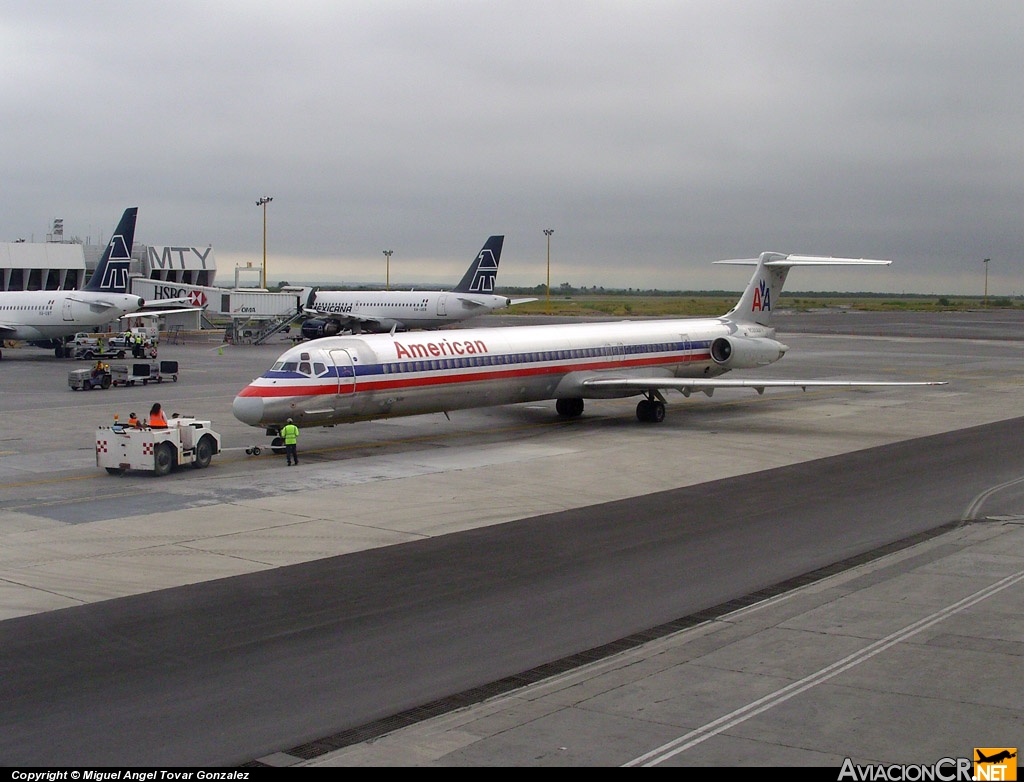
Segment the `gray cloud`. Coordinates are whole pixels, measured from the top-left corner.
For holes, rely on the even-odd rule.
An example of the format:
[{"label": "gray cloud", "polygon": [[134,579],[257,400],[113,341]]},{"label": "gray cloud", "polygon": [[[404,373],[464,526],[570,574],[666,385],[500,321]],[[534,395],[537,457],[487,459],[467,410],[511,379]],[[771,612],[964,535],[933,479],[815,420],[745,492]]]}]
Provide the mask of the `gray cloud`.
[{"label": "gray cloud", "polygon": [[9,4],[0,22],[1,104],[3,240],[44,232],[51,217],[61,216],[76,234],[109,232],[125,205],[140,205],[139,239],[152,242],[212,242],[222,265],[261,255],[261,217],[254,200],[269,194],[271,277],[340,276],[350,280],[382,279],[381,248],[394,248],[392,274],[411,281],[452,282],[489,232],[508,235],[501,280],[532,285],[544,279],[544,227],[556,228],[552,249],[558,281],[640,287],[741,287],[743,276],[708,261],[774,250],[894,258],[893,270],[848,276],[810,271],[790,282],[793,287],[976,293],[982,276],[981,257],[991,257],[990,291],[1022,292],[1020,221],[1024,166],[1021,53],[1024,32],[1019,3],[926,2],[922,3],[721,2],[713,3],[635,2],[61,3]]}]

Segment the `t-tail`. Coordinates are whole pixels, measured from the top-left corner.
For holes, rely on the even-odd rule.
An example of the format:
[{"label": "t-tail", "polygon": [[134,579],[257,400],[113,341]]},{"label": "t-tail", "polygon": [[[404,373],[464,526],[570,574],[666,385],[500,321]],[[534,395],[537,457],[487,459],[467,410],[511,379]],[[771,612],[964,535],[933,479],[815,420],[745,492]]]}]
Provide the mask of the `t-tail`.
[{"label": "t-tail", "polygon": [[721,264],[756,265],[755,272],[737,304],[725,317],[737,322],[752,323],[770,327],[773,308],[778,305],[778,300],[790,269],[797,266],[890,265],[891,261],[887,260],[840,258],[783,254],[772,252],[762,252],[759,258],[716,261]]},{"label": "t-tail", "polygon": [[504,237],[503,235],[490,236],[458,285],[454,288],[452,292],[493,294]]},{"label": "t-tail", "polygon": [[125,210],[121,219],[88,284],[83,287],[85,291],[113,293],[128,293],[131,258],[138,207],[133,207]]}]

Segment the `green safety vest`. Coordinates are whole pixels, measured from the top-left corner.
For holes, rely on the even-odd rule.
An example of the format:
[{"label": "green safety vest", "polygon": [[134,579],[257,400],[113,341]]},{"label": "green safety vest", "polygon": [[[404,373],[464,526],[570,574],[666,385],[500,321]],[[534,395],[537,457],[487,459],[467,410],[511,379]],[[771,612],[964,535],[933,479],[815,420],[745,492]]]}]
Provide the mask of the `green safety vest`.
[{"label": "green safety vest", "polygon": [[297,426],[293,424],[289,424],[282,428],[281,433],[284,439],[286,445],[293,445],[297,443],[297,439],[299,432],[299,430]]}]

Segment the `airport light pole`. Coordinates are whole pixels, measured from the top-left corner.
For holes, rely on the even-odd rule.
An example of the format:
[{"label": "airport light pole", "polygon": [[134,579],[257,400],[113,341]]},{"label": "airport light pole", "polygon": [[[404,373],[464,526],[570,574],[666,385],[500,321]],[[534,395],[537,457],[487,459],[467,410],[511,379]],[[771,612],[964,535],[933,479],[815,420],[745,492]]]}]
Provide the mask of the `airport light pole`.
[{"label": "airport light pole", "polygon": [[274,198],[265,196],[256,201],[256,205],[263,208],[263,255],[262,278],[262,288],[267,289],[267,264],[266,241],[267,232],[266,209],[267,204],[271,202]]},{"label": "airport light pole", "polygon": [[988,289],[988,266],[991,259],[986,257],[983,262],[985,269],[984,301],[984,307],[988,308],[987,307]]},{"label": "airport light pole", "polygon": [[393,254],[393,250],[388,249],[382,251],[386,258],[386,290],[390,290],[389,283],[389,270],[390,258]]},{"label": "airport light pole", "polygon": [[554,229],[542,229],[547,238],[547,274],[546,297],[546,314],[551,315],[550,302],[550,251],[551,237],[554,232]]}]

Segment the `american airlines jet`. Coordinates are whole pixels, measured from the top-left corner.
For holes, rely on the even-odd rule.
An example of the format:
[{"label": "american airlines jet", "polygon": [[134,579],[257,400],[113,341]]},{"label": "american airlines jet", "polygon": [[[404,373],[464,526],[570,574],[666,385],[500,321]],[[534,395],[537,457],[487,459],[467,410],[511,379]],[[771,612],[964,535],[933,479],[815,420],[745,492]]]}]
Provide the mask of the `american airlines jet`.
[{"label": "american airlines jet", "polygon": [[873,265],[891,262],[765,253],[758,258],[718,262],[756,265],[754,274],[734,309],[718,318],[568,324],[472,329],[427,333],[331,337],[302,344],[285,352],[270,369],[239,392],[232,406],[237,419],[275,435],[290,417],[301,426],[326,425],[372,419],[553,399],[560,417],[581,416],[585,400],[642,396],[635,413],[642,422],[661,422],[665,415],[665,390],[676,390],[687,396],[696,391],[712,394],[716,389],[746,387],[762,392],[767,387],[837,387],[936,385],[943,384],[870,381],[788,380],[721,377],[732,370],[755,369],[776,362],[788,349],[778,340],[770,318],[790,268],[817,265]]},{"label": "american airlines jet", "polygon": [[88,284],[80,290],[0,291],[0,340],[24,340],[41,347],[54,349],[56,357],[63,357],[63,338],[115,320],[126,314],[135,312],[145,305],[144,298],[128,293],[131,254],[137,217],[137,206],[126,209]]},{"label": "american airlines jet", "polygon": [[302,333],[307,339],[337,335],[345,331],[359,334],[436,328],[532,299],[514,300],[494,294],[495,284],[504,236],[490,236],[458,285],[449,291],[316,291],[311,294],[306,310],[315,317],[303,322]]}]

